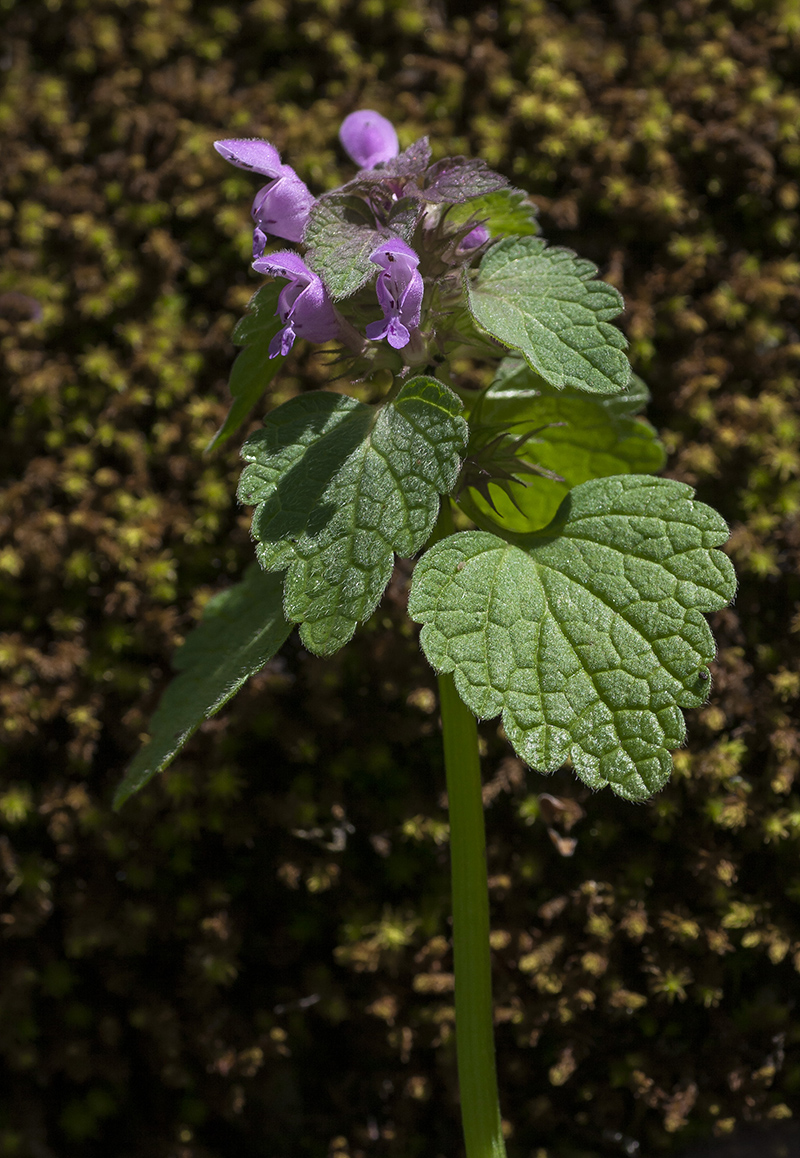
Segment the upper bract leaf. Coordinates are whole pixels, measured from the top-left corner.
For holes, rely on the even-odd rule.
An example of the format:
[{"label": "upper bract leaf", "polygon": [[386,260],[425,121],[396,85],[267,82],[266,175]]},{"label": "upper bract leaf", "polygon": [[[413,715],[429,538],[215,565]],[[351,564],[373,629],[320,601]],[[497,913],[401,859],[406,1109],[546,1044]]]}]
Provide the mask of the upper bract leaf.
[{"label": "upper bract leaf", "polygon": [[408,382],[392,402],[375,408],[349,397],[321,391],[300,395],[268,415],[264,428],[247,441],[241,454],[249,463],[240,480],[239,499],[256,505],[252,528],[261,565],[270,570],[287,570],[283,602],[287,617],[302,624],[300,635],[305,645],[316,654],[331,654],[348,641],[357,623],[372,614],[391,576],[394,553],[410,556],[426,543],[438,514],[439,495],[450,491],[456,481],[467,433],[458,398],[433,378],[419,377]]},{"label": "upper bract leaf", "polygon": [[672,765],[667,750],[682,744],[685,728],[680,708],[701,705],[709,689],[707,665],[714,656],[713,638],[702,614],[722,607],[734,596],[735,579],[729,559],[716,549],[727,539],[727,525],[713,509],[692,500],[692,489],[682,483],[645,476],[628,475],[583,483],[571,492],[546,532],[504,540],[484,532],[463,532],[436,543],[417,564],[409,604],[410,617],[423,624],[421,645],[436,671],[453,673],[460,696],[479,718],[501,713],[506,734],[520,757],[542,773],[556,770],[569,756],[578,775],[593,789],[608,785],[629,800],[642,800],[666,783]]},{"label": "upper bract leaf", "polygon": [[485,254],[474,281],[467,280],[470,307],[478,324],[507,347],[520,351],[533,369],[555,387],[569,386],[608,395],[626,389],[631,371],[624,351],[627,344],[622,333],[608,322],[623,310],[623,301],[616,288],[595,279],[597,267],[566,249],[548,248],[541,238],[524,237],[502,239]]},{"label": "upper bract leaf", "polygon": [[381,183],[390,179],[402,181],[418,176],[424,172],[429,165],[431,153],[428,137],[422,137],[395,157],[368,170],[362,170],[342,188],[347,191],[359,189],[367,189],[372,185]]},{"label": "upper bract leaf", "polygon": [[230,375],[229,388],[233,401],[223,424],[205,449],[209,451],[225,442],[241,425],[284,363],[284,357],[269,358],[269,345],[283,324],[276,312],[281,285],[274,282],[261,287],[248,302],[246,315],[237,323],[231,337],[234,344],[246,347],[236,357]]},{"label": "upper bract leaf", "polygon": [[173,663],[179,673],[166,690],[150,723],[151,739],[135,757],[115,795],[114,804],[116,809],[167,766],[202,722],[213,715],[256,673],[274,656],[294,627],[283,616],[280,577],[266,574],[254,563],[240,583],[213,597],[205,607],[202,619],[176,653]]},{"label": "upper bract leaf", "polygon": [[450,203],[454,204],[471,200],[501,189],[508,184],[506,178],[494,172],[480,159],[469,159],[465,157],[450,157],[437,162],[426,171],[421,192],[424,200],[434,203]]}]

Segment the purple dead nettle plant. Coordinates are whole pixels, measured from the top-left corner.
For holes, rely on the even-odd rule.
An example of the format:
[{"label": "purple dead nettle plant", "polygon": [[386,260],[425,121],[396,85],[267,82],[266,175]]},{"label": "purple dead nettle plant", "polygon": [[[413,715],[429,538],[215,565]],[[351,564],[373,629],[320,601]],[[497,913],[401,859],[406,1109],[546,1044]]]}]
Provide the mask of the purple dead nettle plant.
[{"label": "purple dead nettle plant", "polygon": [[[267,140],[225,139],[214,146],[232,164],[269,179],[254,199],[253,269],[271,279],[256,292],[232,339],[243,348],[231,374],[232,407],[212,446],[228,440],[259,400],[299,338],[332,347],[331,372],[375,400],[370,404],[341,391],[309,390],[273,409],[245,444],[238,498],[254,508],[252,530],[257,560],[238,584],[212,599],[175,660],[180,673],[167,690],[151,723],[151,740],[134,759],[116,796],[118,806],[172,761],[187,739],[275,654],[296,625],[305,648],[323,657],[336,652],[374,611],[392,574],[395,555],[418,558],[409,597],[409,615],[421,625],[420,646],[438,674],[450,827],[457,1057],[467,1158],[503,1158],[504,1146],[494,1061],[487,877],[476,720],[501,716],[504,735],[529,767],[548,774],[567,762],[592,790],[607,786],[627,800],[642,801],[665,784],[685,732],[682,709],[701,705],[708,695],[714,644],[704,614],[726,605],[736,588],[731,565],[718,548],[728,536],[724,521],[683,484],[655,477],[665,458],[655,432],[640,416],[649,392],[627,363],[625,338],[611,322],[624,308],[619,291],[596,278],[597,268],[568,250],[545,245],[529,196],[478,160],[455,156],[433,161],[427,137],[401,151],[394,127],[376,111],[359,110],[344,119],[339,140],[359,169],[342,187],[316,197]],[[297,246],[267,251],[274,239]]]}]

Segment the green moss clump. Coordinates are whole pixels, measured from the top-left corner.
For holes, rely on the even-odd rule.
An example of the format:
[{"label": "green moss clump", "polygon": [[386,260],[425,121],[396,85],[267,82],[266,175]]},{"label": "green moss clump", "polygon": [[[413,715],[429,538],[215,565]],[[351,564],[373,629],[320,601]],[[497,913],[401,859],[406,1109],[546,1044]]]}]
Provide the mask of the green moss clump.
[{"label": "green moss clump", "polygon": [[[395,121],[403,145],[428,132],[438,153],[478,153],[536,195],[547,236],[594,258],[628,301],[624,325],[670,453],[668,471],[726,514],[742,586],[735,606],[715,618],[720,648],[710,703],[695,715],[670,788],[638,810],[606,795],[589,797],[565,771],[547,782],[523,770],[489,726],[485,730],[500,1082],[515,1149],[548,1157],[677,1152],[690,1141],[800,1111],[800,1036],[792,1018],[800,963],[800,662],[800,474],[798,392],[799,19],[792,3],[690,0],[603,5],[515,0],[462,15],[427,0],[257,0],[242,6],[171,0],[7,0],[0,162],[0,343],[5,480],[0,498],[0,865],[5,893],[0,921],[0,1156],[204,1158],[227,1153],[401,1158],[451,1153],[457,1125],[448,911],[447,840],[435,699],[403,609],[408,569],[400,567],[386,602],[345,654],[320,663],[291,642],[225,713],[209,722],[171,771],[116,817],[110,795],[169,676],[169,657],[211,593],[240,574],[251,555],[246,514],[235,508],[236,448],[201,456],[226,411],[231,329],[257,282],[248,269],[250,176],[228,171],[210,146],[218,135],[266,135],[316,191],[338,185],[348,173],[335,131],[353,107],[376,107]],[[319,362],[300,352],[280,386],[281,398],[323,381]],[[561,826],[544,824],[537,795],[545,790],[569,802]]]}]

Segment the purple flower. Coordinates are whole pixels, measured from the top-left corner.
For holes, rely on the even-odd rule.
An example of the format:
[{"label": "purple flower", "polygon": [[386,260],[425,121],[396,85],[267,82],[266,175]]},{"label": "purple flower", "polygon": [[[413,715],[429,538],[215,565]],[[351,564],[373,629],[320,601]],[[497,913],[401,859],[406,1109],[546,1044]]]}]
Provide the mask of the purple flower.
[{"label": "purple flower", "polygon": [[230,139],[213,142],[215,149],[228,161],[238,167],[267,176],[271,180],[256,194],[251,212],[255,222],[253,245],[253,258],[259,258],[264,250],[268,233],[297,243],[302,240],[310,212],[316,201],[305,184],[290,166],[281,163],[278,151],[266,141],[258,139]]},{"label": "purple flower", "polygon": [[398,155],[399,144],[396,132],[391,123],[380,114],[372,110],[359,110],[347,116],[340,127],[339,138],[347,154],[363,169],[372,169],[379,163],[388,161]]},{"label": "purple flower", "polygon": [[291,251],[285,250],[255,260],[253,266],[258,272],[288,279],[288,283],[279,294],[277,313],[284,325],[272,340],[269,349],[269,357],[288,354],[297,336],[302,337],[314,342],[325,342],[338,336],[339,328],[334,308],[319,277],[310,270],[299,255]]},{"label": "purple flower", "polygon": [[420,259],[411,247],[399,239],[392,239],[379,246],[371,255],[370,260],[381,267],[376,284],[376,291],[379,303],[384,312],[384,319],[368,324],[365,335],[371,340],[378,340],[386,337],[392,348],[401,349],[409,343],[411,336],[410,332],[419,325],[424,286],[422,278],[417,269]]},{"label": "purple flower", "polygon": [[457,252],[461,253],[465,253],[478,248],[490,239],[490,233],[487,227],[483,224],[479,224],[472,229],[459,243],[457,247]]}]

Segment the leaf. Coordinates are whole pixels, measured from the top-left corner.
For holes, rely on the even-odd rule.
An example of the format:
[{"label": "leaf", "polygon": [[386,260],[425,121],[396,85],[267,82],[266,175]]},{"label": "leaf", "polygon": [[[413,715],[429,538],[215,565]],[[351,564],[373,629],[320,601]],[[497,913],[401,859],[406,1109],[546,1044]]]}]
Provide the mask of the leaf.
[{"label": "leaf", "polygon": [[447,216],[447,223],[452,224],[463,224],[471,220],[486,227],[493,238],[510,235],[522,236],[535,235],[539,233],[536,208],[525,191],[511,188],[503,188],[478,198],[453,207]]},{"label": "leaf", "polygon": [[[518,355],[510,355],[502,360],[498,366],[493,380],[487,391],[486,398],[506,399],[511,397],[528,398],[544,395],[559,397],[563,391],[553,387],[531,369],[525,360]],[[648,387],[639,375],[632,372],[625,390],[613,395],[605,395],[597,399],[609,415],[634,417],[644,410],[651,397]],[[578,395],[585,398],[587,393],[579,390]]]},{"label": "leaf", "polygon": [[366,203],[358,198],[334,194],[321,197],[312,209],[303,240],[309,249],[304,259],[309,267],[320,276],[331,298],[336,301],[349,297],[378,274],[378,267],[370,261],[370,256],[384,239],[384,234],[376,228],[373,214]]},{"label": "leaf", "polygon": [[408,382],[393,401],[379,407],[368,406],[350,397],[326,392],[307,393],[291,400],[269,415],[263,429],[248,440],[241,454],[250,463],[239,482],[240,501],[256,505],[252,525],[259,561],[266,570],[287,570],[283,604],[287,617],[302,624],[300,634],[304,645],[317,654],[331,654],[350,640],[357,623],[372,614],[391,576],[394,552],[409,557],[427,541],[438,513],[439,495],[450,491],[456,480],[467,431],[457,396],[433,378],[418,377]]},{"label": "leaf", "polygon": [[552,772],[570,757],[577,774],[593,789],[610,784],[617,795],[641,801],[666,783],[672,765],[667,749],[682,744],[685,730],[681,709],[703,703],[709,687],[707,665],[715,655],[712,635],[702,614],[722,607],[734,596],[735,578],[729,559],[716,549],[728,536],[726,524],[709,506],[693,501],[690,487],[670,480],[631,475],[587,482],[571,491],[550,527],[538,534],[502,539],[481,531],[459,533],[435,544],[417,564],[409,604],[410,617],[423,625],[420,644],[437,672],[453,672],[459,695],[479,718],[501,714],[506,735],[521,758],[542,772]]},{"label": "leaf", "polygon": [[547,248],[543,239],[528,237],[502,239],[483,256],[476,281],[467,281],[470,307],[478,324],[507,347],[520,351],[533,369],[555,387],[569,386],[606,395],[625,389],[631,372],[624,351],[627,344],[622,333],[608,322],[623,310],[623,299],[613,287],[595,279],[596,267],[563,248]]},{"label": "leaf", "polygon": [[506,430],[515,438],[530,430],[536,432],[518,455],[523,462],[535,463],[562,478],[532,477],[528,485],[514,482],[491,488],[494,511],[481,495],[470,489],[458,501],[466,513],[484,528],[488,520],[497,525],[499,533],[525,533],[545,527],[555,515],[562,501],[573,487],[588,480],[622,474],[655,473],[664,467],[665,453],[651,424],[634,416],[648,401],[648,390],[639,377],[632,376],[630,389],[621,395],[601,396],[570,389],[556,390],[532,372],[524,361],[508,358],[500,366],[498,376],[479,403],[479,413],[469,417],[473,437],[479,435],[481,426]]},{"label": "leaf", "polygon": [[389,198],[385,221],[390,235],[397,235],[407,242],[410,242],[423,211],[423,207],[417,198],[406,196],[393,201]]},{"label": "leaf", "polygon": [[292,630],[282,613],[280,577],[265,574],[255,563],[246,572],[241,582],[213,597],[205,607],[202,620],[191,632],[175,655],[173,664],[178,674],[168,686],[150,723],[150,739],[133,760],[115,794],[114,808],[119,809],[126,800],[167,767],[202,722],[210,718],[255,674],[275,655]]},{"label": "leaf", "polygon": [[284,357],[269,358],[269,344],[282,325],[276,311],[281,285],[273,282],[259,288],[247,305],[248,312],[237,324],[232,334],[234,344],[246,347],[237,356],[231,371],[229,386],[233,401],[223,424],[205,448],[206,453],[221,445],[239,428],[265,391],[285,361]]},{"label": "leaf", "polygon": [[370,186],[389,180],[404,181],[422,174],[428,167],[431,156],[431,151],[428,138],[424,136],[393,158],[377,165],[372,169],[362,170],[342,188],[346,191],[368,190]]},{"label": "leaf", "polygon": [[508,184],[506,178],[494,172],[481,160],[458,156],[444,159],[436,163],[426,171],[421,192],[424,200],[434,203],[461,203],[489,194],[502,188]]}]

